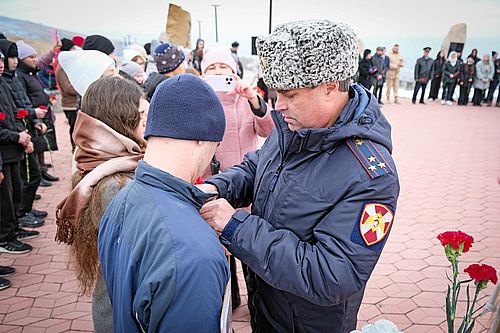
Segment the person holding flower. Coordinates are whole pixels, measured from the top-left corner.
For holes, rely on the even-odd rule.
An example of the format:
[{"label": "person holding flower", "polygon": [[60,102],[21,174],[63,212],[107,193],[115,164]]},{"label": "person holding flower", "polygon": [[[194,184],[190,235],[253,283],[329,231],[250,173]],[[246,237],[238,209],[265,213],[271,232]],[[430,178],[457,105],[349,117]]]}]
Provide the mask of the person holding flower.
[{"label": "person holding flower", "polygon": [[49,96],[45,93],[43,84],[37,74],[41,70],[52,63],[55,54],[61,46],[60,40],[54,44],[53,49],[39,57],[35,49],[30,45],[19,39],[16,43],[18,50],[18,55],[19,63],[17,72],[29,98],[34,107],[42,108],[47,110],[47,114],[42,119],[47,127],[47,131],[43,136],[41,135],[34,138],[35,152],[40,169],[42,179],[51,182],[58,181],[59,178],[48,173],[48,168],[45,162],[45,157],[44,152],[49,152],[58,150],[55,127],[54,125],[55,117],[53,113],[52,106],[53,101],[50,100]]},{"label": "person holding flower", "polygon": [[[19,168],[19,164],[23,157],[24,151],[32,148],[31,143],[31,137],[26,131],[22,124],[15,119],[16,109],[10,92],[2,76],[4,69],[4,55],[0,50],[0,154],[2,161],[2,173],[4,178],[0,184],[0,252],[16,254],[28,253],[33,249],[30,245],[18,240],[18,238],[24,230],[18,228],[18,219],[15,210],[15,204],[20,202],[22,194],[21,182]],[[2,284],[0,281],[0,288],[5,287],[5,280]]]},{"label": "person holding flower", "polygon": [[[21,81],[17,72],[18,58],[18,51],[16,43],[3,39],[0,43],[0,49],[4,51],[8,56],[4,60],[5,69],[3,75],[5,81],[17,108],[16,115],[16,119],[25,126],[34,141],[38,135],[43,135],[47,130],[47,126],[40,120],[45,117],[47,110],[42,107],[35,108],[28,97],[24,86]],[[33,204],[36,192],[42,181],[40,168],[35,154],[31,153],[24,153],[24,158],[20,165],[21,169],[21,177],[23,184],[23,194],[21,202],[16,213],[20,219],[20,224],[25,227],[38,227],[44,224],[43,218],[47,216],[47,212],[33,209]]]}]

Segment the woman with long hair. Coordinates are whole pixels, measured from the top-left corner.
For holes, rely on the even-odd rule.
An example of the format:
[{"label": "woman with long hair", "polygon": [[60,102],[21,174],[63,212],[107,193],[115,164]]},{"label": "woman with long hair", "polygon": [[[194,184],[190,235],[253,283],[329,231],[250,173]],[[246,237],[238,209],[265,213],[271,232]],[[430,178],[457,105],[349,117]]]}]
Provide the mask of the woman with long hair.
[{"label": "woman with long hair", "polygon": [[446,59],[444,55],[444,51],[440,50],[437,55],[435,60],[433,62],[432,66],[431,71],[433,75],[431,82],[430,92],[428,98],[435,101],[438,97],[442,79],[442,70]]},{"label": "woman with long hair", "polygon": [[112,308],[104,281],[103,281],[98,258],[97,243],[100,219],[107,206],[119,190],[125,186],[133,177],[138,161],[142,159],[146,142],[143,138],[146,117],[149,105],[139,87],[130,81],[115,77],[100,78],[90,85],[83,98],[75,125],[74,142],[78,148],[75,154],[77,169],[73,176],[73,188],[69,196],[57,206],[56,221],[58,227],[56,236],[56,240],[70,245],[70,255],[82,292],[88,295],[92,294],[92,312],[95,332],[113,332]]}]

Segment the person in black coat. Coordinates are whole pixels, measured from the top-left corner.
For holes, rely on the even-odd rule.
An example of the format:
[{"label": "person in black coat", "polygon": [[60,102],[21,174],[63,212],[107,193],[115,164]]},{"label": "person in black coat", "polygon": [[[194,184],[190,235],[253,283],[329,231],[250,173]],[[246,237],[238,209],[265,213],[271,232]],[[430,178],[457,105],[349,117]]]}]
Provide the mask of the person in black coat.
[{"label": "person in black coat", "polygon": [[460,64],[457,57],[457,52],[451,51],[448,58],[443,68],[443,85],[442,104],[452,105],[452,98],[453,86],[456,85],[459,73],[459,68]]},{"label": "person in black coat", "polygon": [[436,58],[433,62],[432,69],[432,78],[429,96],[427,97],[430,99],[436,100],[438,97],[442,79],[442,69],[446,60],[444,56],[444,51],[440,50]]},{"label": "person in black coat", "polygon": [[372,86],[376,83],[376,79],[375,75],[377,74],[377,68],[373,65],[372,58],[371,49],[365,49],[363,55],[363,59],[359,63],[359,74],[358,83],[362,84],[367,90],[370,90]]},{"label": "person in black coat", "polygon": [[[52,104],[47,94],[45,93],[43,84],[37,74],[40,70],[39,66],[41,66],[43,62],[39,60],[36,51],[30,46],[22,41],[18,41],[17,44],[19,51],[19,63],[17,69],[19,76],[29,98],[34,107],[45,107],[48,111],[43,121],[47,127],[47,133],[34,139],[35,150],[38,160],[42,176],[42,178],[48,181],[59,181],[58,177],[49,174],[47,166],[45,162],[44,152],[58,150],[54,123],[55,119],[52,108]],[[54,52],[52,50],[50,54],[43,55],[42,58],[53,57]],[[60,46],[60,42],[53,47],[55,51]]]},{"label": "person in black coat", "polygon": [[422,91],[419,104],[425,104],[424,100],[425,92],[427,84],[432,77],[432,73],[433,59],[429,57],[429,53],[431,49],[430,47],[426,47],[422,49],[424,50],[423,57],[418,59],[415,65],[414,73],[415,85],[414,91],[412,99],[412,103],[415,104],[418,93],[421,87]]},{"label": "person in black coat", "polygon": [[0,185],[0,252],[20,254],[30,252],[33,248],[29,245],[18,240],[36,237],[38,232],[31,233],[19,228],[15,205],[19,203],[21,199],[22,193],[21,181],[19,169],[19,163],[22,159],[25,152],[29,152],[33,150],[33,145],[31,141],[31,137],[27,132],[21,121],[15,118],[16,108],[10,92],[5,83],[1,78],[4,68],[4,55],[0,51],[0,104],[2,107],[0,111],[0,153],[2,161],[2,171],[3,179]]},{"label": "person in black coat", "polygon": [[460,93],[458,103],[458,105],[467,105],[469,101],[469,96],[470,90],[473,84],[475,76],[475,65],[474,60],[471,55],[467,59],[466,63],[462,64],[460,69],[460,73],[458,81],[460,88]]}]

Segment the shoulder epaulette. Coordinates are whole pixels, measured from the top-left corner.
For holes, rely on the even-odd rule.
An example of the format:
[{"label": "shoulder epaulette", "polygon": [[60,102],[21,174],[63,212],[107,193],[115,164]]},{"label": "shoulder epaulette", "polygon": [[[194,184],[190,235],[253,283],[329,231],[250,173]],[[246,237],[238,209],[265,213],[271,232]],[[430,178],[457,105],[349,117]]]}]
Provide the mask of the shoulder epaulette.
[{"label": "shoulder epaulette", "polygon": [[392,165],[386,161],[386,160],[376,147],[371,141],[367,139],[355,138],[349,138],[346,142],[348,146],[355,156],[372,179],[380,176],[394,172]]}]

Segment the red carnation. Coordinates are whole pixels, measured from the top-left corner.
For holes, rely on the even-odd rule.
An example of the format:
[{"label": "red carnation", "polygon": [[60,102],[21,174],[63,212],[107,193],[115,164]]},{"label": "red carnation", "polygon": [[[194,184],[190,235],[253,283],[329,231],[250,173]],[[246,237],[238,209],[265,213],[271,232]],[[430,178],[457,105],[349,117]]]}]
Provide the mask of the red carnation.
[{"label": "red carnation", "polygon": [[43,106],[39,106],[40,109],[44,110],[48,110],[47,107],[42,105]]},{"label": "red carnation", "polygon": [[58,99],[56,95],[51,95],[50,98],[51,101],[57,101]]},{"label": "red carnation", "polygon": [[20,109],[17,113],[17,118],[22,119],[26,118],[28,115],[28,111],[27,111],[24,109]]},{"label": "red carnation", "polygon": [[6,117],[4,113],[0,112],[0,121],[2,121],[6,119]]},{"label": "red carnation", "polygon": [[253,88],[256,92],[261,98],[264,98],[265,94],[265,92],[259,87],[257,86]]},{"label": "red carnation", "polygon": [[450,244],[455,250],[460,250],[460,244],[464,244],[461,253],[464,253],[468,252],[474,241],[473,237],[463,232],[459,231],[448,231],[438,235],[437,237],[440,241],[443,246]]},{"label": "red carnation", "polygon": [[200,175],[194,182],[193,185],[197,185],[202,184],[204,180],[203,179]]},{"label": "red carnation", "polygon": [[481,289],[484,289],[490,280],[493,284],[497,284],[498,278],[496,270],[491,266],[484,264],[472,264],[463,271],[468,273],[471,279],[473,279],[477,287]]}]

